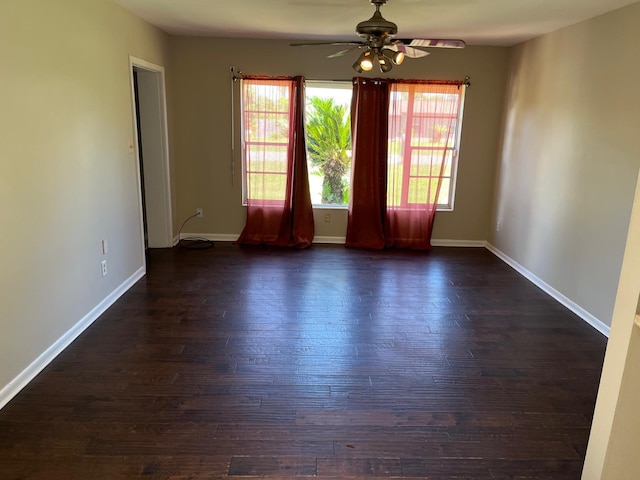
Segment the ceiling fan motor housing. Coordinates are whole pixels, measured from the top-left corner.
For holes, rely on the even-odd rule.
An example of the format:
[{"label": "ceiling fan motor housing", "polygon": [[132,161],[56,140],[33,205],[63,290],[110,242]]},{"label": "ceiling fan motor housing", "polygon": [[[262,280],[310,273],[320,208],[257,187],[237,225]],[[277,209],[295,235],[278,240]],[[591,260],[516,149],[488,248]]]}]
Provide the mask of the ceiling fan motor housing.
[{"label": "ceiling fan motor housing", "polygon": [[380,5],[379,3],[375,3],[376,7],[376,11],[371,18],[358,24],[356,28],[356,32],[359,36],[367,38],[370,37],[384,38],[389,36],[393,36],[397,34],[397,26],[396,24],[385,19],[379,11]]}]

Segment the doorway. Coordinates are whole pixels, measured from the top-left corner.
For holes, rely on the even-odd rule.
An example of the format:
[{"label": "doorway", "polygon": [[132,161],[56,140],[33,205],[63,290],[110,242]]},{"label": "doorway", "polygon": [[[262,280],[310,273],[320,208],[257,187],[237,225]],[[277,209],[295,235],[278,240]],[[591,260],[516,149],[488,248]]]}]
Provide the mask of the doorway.
[{"label": "doorway", "polygon": [[141,244],[144,249],[146,266],[147,248],[168,248],[173,246],[173,235],[168,145],[164,67],[130,56],[130,67],[133,103],[135,134],[132,151],[136,155],[139,174],[139,199],[141,234]]}]

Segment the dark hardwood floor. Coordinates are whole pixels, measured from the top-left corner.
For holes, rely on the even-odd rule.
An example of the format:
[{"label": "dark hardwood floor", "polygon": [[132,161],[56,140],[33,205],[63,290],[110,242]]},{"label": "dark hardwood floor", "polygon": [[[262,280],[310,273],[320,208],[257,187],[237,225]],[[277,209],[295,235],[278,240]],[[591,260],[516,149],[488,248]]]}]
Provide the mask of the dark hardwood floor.
[{"label": "dark hardwood floor", "polygon": [[153,250],[150,255],[147,274],[0,412],[0,479],[113,479],[128,478],[181,479],[317,477],[323,479],[385,477],[433,479],[580,479],[607,339],[484,249],[436,248],[429,254],[404,251],[373,252],[318,245],[304,251],[240,247],[219,242],[210,250]]}]

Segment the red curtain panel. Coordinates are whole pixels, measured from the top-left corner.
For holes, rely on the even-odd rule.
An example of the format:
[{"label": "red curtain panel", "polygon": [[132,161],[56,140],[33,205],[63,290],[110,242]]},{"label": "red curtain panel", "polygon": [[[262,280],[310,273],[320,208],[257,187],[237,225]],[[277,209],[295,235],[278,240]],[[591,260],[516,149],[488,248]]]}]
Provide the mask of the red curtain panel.
[{"label": "red curtain panel", "polygon": [[454,134],[459,115],[462,87],[461,82],[393,81],[390,87],[390,103],[389,110],[387,203],[385,225],[385,246],[390,247],[409,248],[423,250],[431,250],[431,239],[443,174],[447,168],[451,168],[455,139]]},{"label": "red curtain panel", "polygon": [[351,117],[352,121],[352,177],[346,238],[346,246],[352,247],[380,249],[385,247],[385,236],[384,227],[386,202],[387,131],[389,100],[389,86],[387,80],[356,78],[354,82]]},{"label": "red curtain panel", "polygon": [[311,245],[314,235],[314,224],[308,177],[304,128],[304,77],[284,78],[247,77],[242,80],[242,112],[247,211],[247,220],[243,231],[236,242],[240,244],[262,244],[305,248]]}]

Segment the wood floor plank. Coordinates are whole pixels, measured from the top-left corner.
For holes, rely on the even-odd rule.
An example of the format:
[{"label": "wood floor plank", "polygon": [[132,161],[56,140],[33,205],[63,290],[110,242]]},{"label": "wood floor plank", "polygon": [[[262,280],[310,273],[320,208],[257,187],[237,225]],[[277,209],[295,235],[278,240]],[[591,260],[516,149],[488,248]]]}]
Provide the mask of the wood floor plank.
[{"label": "wood floor plank", "polygon": [[213,249],[194,251],[179,248],[150,251],[146,274],[0,412],[0,479],[127,479],[316,478],[323,480],[377,478],[485,480],[532,479],[579,480],[585,453],[607,339],[483,248],[436,248],[431,252],[355,250],[333,245],[316,245],[304,251],[217,243]]},{"label": "wood floor plank", "polygon": [[403,472],[400,460],[399,458],[354,458],[333,457],[329,458],[318,458],[317,463],[318,476],[355,477],[403,477]]},{"label": "wood floor plank", "polygon": [[239,476],[243,477],[252,476],[264,476],[277,475],[283,477],[317,477],[317,465],[315,456],[309,457],[299,457],[281,456],[277,457],[269,456],[242,456],[244,457],[233,456],[231,461],[228,473],[229,477]]}]

